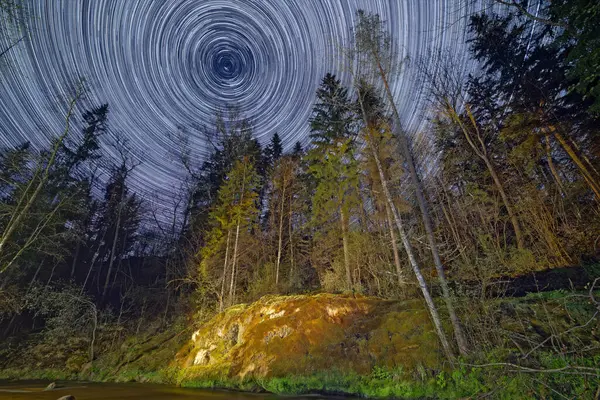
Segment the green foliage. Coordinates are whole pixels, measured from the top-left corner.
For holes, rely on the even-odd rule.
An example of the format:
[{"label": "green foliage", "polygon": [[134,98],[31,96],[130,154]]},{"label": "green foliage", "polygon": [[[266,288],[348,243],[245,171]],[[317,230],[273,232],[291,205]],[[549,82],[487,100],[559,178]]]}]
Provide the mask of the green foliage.
[{"label": "green foliage", "polygon": [[565,27],[560,32],[559,40],[568,48],[567,62],[571,65],[566,75],[571,79],[571,87],[592,103],[590,110],[595,113],[600,113],[600,7],[595,0],[559,0],[550,2],[548,13],[551,19],[558,22]]},{"label": "green foliage", "polygon": [[200,265],[202,281],[209,284],[218,280],[220,284],[210,290],[218,292],[226,286],[225,282],[229,270],[237,269],[232,273],[238,274],[231,281],[235,281],[241,269],[246,275],[246,280],[238,279],[237,285],[242,285],[247,281],[252,265],[252,256],[244,251],[244,256],[240,256],[241,243],[248,246],[253,239],[252,232],[256,226],[259,214],[257,204],[260,179],[250,158],[246,157],[241,160],[235,162],[218,192],[218,200],[210,215],[211,230],[207,233],[207,242],[201,251],[202,260]]},{"label": "green foliage", "polygon": [[96,308],[89,297],[81,294],[81,288],[77,286],[64,285],[60,287],[34,286],[25,297],[25,308],[34,314],[34,316],[45,320],[45,327],[44,334],[56,339],[65,338],[78,333],[84,333],[91,336],[91,330],[94,329],[94,319],[97,318],[96,313]]}]

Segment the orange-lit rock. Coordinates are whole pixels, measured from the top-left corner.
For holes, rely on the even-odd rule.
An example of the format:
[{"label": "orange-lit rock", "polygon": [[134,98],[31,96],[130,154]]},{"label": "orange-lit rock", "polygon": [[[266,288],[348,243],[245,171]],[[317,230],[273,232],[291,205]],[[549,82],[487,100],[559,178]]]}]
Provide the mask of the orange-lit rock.
[{"label": "orange-lit rock", "polygon": [[179,364],[184,367],[183,380],[228,378],[260,378],[293,375],[307,375],[333,369],[342,372],[370,373],[374,367],[400,368],[409,371],[417,367],[430,368],[439,368],[443,358],[437,346],[437,340],[426,311],[420,301],[403,302],[342,295],[322,294],[310,296],[269,296],[249,305],[237,305],[226,310],[209,321],[191,336],[191,342],[178,355]]}]

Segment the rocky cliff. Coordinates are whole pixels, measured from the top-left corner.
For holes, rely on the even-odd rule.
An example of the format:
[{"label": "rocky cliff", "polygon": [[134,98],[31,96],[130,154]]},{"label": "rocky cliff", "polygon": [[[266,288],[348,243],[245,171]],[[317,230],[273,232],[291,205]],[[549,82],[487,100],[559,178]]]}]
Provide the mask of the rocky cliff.
[{"label": "rocky cliff", "polygon": [[266,297],[250,305],[240,305],[229,308],[209,321],[193,334],[189,343],[178,355],[178,362],[183,368],[183,381],[218,379],[248,380],[286,376],[308,376],[332,370],[341,373],[369,374],[376,368],[412,370],[416,369],[436,369],[442,361],[442,356],[437,346],[437,340],[426,311],[420,301],[401,302],[341,295],[322,294],[312,296]]}]

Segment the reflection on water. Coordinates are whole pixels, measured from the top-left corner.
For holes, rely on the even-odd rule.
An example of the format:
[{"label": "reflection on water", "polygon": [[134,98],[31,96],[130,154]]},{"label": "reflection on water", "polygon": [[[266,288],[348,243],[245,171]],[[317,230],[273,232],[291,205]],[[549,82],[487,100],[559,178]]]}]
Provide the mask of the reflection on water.
[{"label": "reflection on water", "polygon": [[83,383],[59,383],[58,388],[51,391],[43,391],[49,382],[0,382],[0,400],[56,400],[63,396],[72,395],[78,400],[104,400],[108,399],[119,400],[133,400],[137,399],[152,400],[183,399],[208,400],[224,400],[228,399],[239,400],[273,400],[285,398],[286,400],[315,399],[333,399],[334,397],[317,396],[291,397],[287,396],[283,397],[266,394],[251,394],[223,391],[211,391],[188,389],[166,386],[146,384],[105,384]]}]

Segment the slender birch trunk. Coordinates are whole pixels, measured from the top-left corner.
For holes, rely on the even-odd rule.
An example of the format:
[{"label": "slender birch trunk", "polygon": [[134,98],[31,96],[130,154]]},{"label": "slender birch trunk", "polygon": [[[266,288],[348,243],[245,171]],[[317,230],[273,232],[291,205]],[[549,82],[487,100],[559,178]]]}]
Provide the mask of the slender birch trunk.
[{"label": "slender birch trunk", "polygon": [[228,229],[227,234],[226,247],[225,258],[223,268],[223,272],[221,288],[220,296],[219,301],[219,312],[222,312],[224,308],[224,300],[226,283],[228,264],[229,253],[230,247],[231,229]]},{"label": "slender birch trunk", "polygon": [[238,246],[240,229],[240,222],[238,217],[238,220],[236,230],[232,261],[232,269],[230,285],[229,292],[229,305],[232,305],[234,301],[235,287],[235,278],[236,274]]},{"label": "slender birch trunk", "polygon": [[230,300],[230,305],[233,304],[235,295],[235,287],[237,260],[239,238],[241,221],[241,206],[244,200],[245,189],[246,181],[246,169],[247,165],[244,162],[244,171],[242,181],[242,185],[240,193],[240,199],[238,204],[240,209],[238,210],[236,230],[233,253],[232,262],[232,275],[231,279],[229,292]]},{"label": "slender birch trunk", "polygon": [[289,213],[288,216],[288,233],[289,237],[290,257],[290,274],[289,278],[290,284],[292,283],[294,272],[295,274],[295,260],[294,253],[293,230],[293,223],[292,225],[293,217],[293,210],[292,205],[293,197],[293,193],[290,193]]},{"label": "slender birch trunk", "polygon": [[276,264],[276,275],[275,284],[277,288],[279,279],[280,266],[282,253],[283,229],[283,220],[285,199],[286,185],[286,180],[284,175],[283,183],[280,206],[279,226],[278,233],[278,248]]}]

